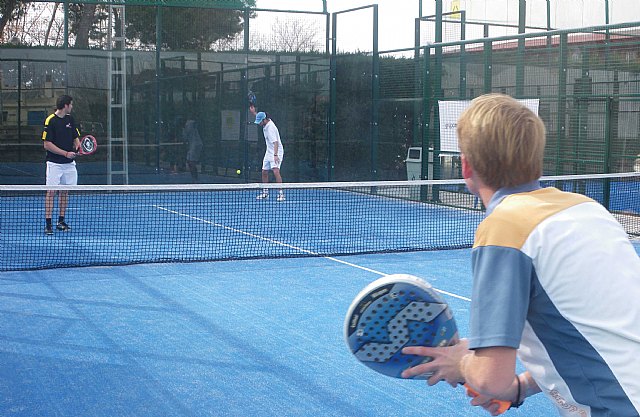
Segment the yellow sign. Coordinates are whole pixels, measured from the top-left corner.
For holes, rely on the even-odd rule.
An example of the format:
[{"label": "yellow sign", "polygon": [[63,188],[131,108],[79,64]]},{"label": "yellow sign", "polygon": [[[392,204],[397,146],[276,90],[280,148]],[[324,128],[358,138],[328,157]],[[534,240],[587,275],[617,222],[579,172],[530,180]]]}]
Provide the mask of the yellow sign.
[{"label": "yellow sign", "polygon": [[460,10],[460,0],[452,0],[451,7],[451,12],[458,12],[458,13],[454,13],[448,16],[451,18],[454,19],[459,19],[461,18],[461,14],[459,12]]}]

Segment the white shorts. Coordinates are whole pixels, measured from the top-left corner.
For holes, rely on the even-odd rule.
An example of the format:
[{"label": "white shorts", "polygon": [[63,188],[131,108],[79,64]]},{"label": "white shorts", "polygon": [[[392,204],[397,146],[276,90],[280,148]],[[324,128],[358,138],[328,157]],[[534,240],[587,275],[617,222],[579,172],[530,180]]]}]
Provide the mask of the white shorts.
[{"label": "white shorts", "polygon": [[65,164],[60,164],[48,161],[46,162],[46,185],[77,185],[77,181],[78,179],[76,165],[75,161]]},{"label": "white shorts", "polygon": [[280,168],[282,161],[283,157],[282,155],[277,163],[276,163],[274,159],[265,157],[263,160],[263,163],[262,170],[272,170],[275,168],[279,169]]}]

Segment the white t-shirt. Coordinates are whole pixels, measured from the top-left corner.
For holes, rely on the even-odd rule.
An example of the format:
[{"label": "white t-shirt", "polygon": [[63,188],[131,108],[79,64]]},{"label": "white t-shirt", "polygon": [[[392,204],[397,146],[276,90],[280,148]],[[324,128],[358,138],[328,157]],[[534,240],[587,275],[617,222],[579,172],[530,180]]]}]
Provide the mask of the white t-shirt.
[{"label": "white t-shirt", "polygon": [[274,155],[275,143],[278,142],[278,157],[282,160],[284,153],[284,149],[280,138],[279,131],[275,124],[270,120],[263,128],[266,145],[265,159],[270,161],[274,161]]}]

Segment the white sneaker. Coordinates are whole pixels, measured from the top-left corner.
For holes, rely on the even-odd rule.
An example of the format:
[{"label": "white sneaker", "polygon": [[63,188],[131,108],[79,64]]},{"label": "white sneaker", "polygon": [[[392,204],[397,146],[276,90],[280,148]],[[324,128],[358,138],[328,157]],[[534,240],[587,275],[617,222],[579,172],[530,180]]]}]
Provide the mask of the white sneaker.
[{"label": "white sneaker", "polygon": [[280,193],[277,198],[278,203],[279,202],[282,202],[286,200],[285,197],[286,196],[282,193]]},{"label": "white sneaker", "polygon": [[270,196],[269,195],[267,192],[263,192],[257,196],[256,199],[257,200],[261,200],[266,199]]}]

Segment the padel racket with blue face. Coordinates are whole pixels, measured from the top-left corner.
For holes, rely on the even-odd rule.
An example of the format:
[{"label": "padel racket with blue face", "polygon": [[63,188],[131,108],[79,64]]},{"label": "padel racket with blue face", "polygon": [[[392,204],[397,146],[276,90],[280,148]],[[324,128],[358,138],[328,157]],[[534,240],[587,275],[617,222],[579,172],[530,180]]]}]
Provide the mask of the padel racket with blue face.
[{"label": "padel racket with blue face", "polygon": [[[413,276],[397,274],[383,277],[366,286],[355,298],[350,307],[345,320],[345,337],[352,354],[365,365],[380,373],[401,379],[401,373],[406,369],[424,362],[425,357],[403,354],[401,349],[407,346],[448,346],[457,342],[458,338],[455,320],[448,306],[426,281]],[[418,375],[415,379],[427,379],[430,375]]]},{"label": "padel racket with blue face", "polygon": [[[406,369],[432,360],[427,357],[403,354],[402,349],[406,346],[444,347],[453,345],[458,342],[458,333],[454,317],[448,305],[429,283],[415,276],[404,274],[396,274],[382,277],[366,286],[354,299],[347,313],[344,324],[344,333],[346,342],[351,352],[361,363],[378,372],[391,377],[402,378],[401,374]],[[500,414],[510,407],[510,402],[498,401],[500,405]],[[421,374],[412,379],[428,379],[432,374]],[[466,387],[469,394],[478,395],[472,389]]]},{"label": "padel racket with blue face", "polygon": [[255,93],[251,91],[249,91],[247,96],[249,104],[249,107],[256,107],[257,101],[257,99]]},{"label": "padel racket with blue face", "polygon": [[80,140],[80,145],[77,154],[80,155],[90,155],[96,152],[97,148],[97,141],[94,136],[90,135],[84,135]]}]

